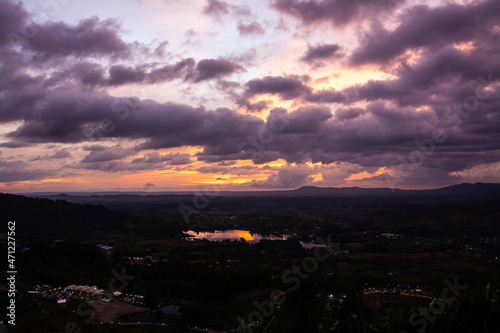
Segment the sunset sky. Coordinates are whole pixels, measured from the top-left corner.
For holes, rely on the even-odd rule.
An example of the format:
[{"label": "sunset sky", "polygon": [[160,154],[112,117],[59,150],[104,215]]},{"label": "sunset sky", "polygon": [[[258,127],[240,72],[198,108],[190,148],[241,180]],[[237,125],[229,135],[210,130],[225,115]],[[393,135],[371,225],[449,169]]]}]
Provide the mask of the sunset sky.
[{"label": "sunset sky", "polygon": [[82,0],[24,1],[0,0],[0,191],[13,193],[51,191],[149,191],[200,190],[216,185],[219,190],[257,190],[292,189],[300,186],[434,188],[466,182],[500,182],[500,1],[288,0],[135,0]]}]

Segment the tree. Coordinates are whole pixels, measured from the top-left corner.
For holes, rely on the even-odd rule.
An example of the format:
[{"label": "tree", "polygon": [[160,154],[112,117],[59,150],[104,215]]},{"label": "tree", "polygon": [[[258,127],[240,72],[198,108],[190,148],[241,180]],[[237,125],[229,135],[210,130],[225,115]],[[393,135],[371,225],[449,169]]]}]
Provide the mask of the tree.
[{"label": "tree", "polygon": [[149,308],[150,312],[151,316],[153,312],[153,311],[157,306],[158,305],[158,301],[155,294],[154,294],[153,290],[149,289],[146,294],[144,299],[145,305]]}]

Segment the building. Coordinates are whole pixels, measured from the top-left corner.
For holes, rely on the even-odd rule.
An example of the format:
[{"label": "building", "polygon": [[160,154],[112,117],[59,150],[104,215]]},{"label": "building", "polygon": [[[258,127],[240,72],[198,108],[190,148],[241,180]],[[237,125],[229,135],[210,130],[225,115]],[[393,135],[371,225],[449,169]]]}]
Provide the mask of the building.
[{"label": "building", "polygon": [[101,244],[97,245],[97,246],[101,255],[108,260],[112,260],[113,258],[114,253],[114,249],[115,248]]}]

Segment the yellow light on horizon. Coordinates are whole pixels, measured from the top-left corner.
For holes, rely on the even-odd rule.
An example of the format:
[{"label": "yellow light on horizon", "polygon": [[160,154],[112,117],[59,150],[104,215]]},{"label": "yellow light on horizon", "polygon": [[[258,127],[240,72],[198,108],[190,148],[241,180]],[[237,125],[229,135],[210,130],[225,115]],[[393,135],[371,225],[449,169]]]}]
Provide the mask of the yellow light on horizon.
[{"label": "yellow light on horizon", "polygon": [[456,49],[463,51],[469,51],[475,49],[475,46],[473,41],[469,41],[467,42],[457,43],[453,44],[453,47]]},{"label": "yellow light on horizon", "polygon": [[383,174],[386,170],[386,167],[382,167],[373,173],[370,173],[366,171],[363,171],[358,173],[352,174],[347,178],[344,180],[349,181],[360,180],[372,178],[379,175]]}]

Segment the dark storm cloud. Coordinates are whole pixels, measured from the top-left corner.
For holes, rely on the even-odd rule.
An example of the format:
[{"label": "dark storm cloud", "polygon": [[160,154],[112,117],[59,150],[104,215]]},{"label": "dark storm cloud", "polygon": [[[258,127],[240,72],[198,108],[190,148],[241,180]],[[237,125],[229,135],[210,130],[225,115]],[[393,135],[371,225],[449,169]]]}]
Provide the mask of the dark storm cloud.
[{"label": "dark storm cloud", "polygon": [[29,61],[40,66],[50,65],[55,66],[61,66],[69,60],[88,58],[94,58],[129,59],[135,56],[160,57],[164,56],[166,52],[167,41],[161,41],[157,43],[144,44],[137,42],[128,43],[123,40],[120,35],[122,31],[120,24],[114,19],[108,19],[102,20],[96,16],[82,20],[73,25],[62,22],[50,21],[39,23],[33,23],[30,17],[21,4],[16,4],[8,0],[0,1],[0,46],[7,45],[13,48],[21,47],[23,52],[17,56],[29,58]]},{"label": "dark storm cloud", "polygon": [[80,21],[77,25],[72,26],[62,22],[49,22],[44,25],[35,25],[36,32],[36,37],[29,40],[29,49],[36,52],[36,58],[40,58],[45,59],[56,56],[95,57],[107,55],[117,57],[123,57],[129,52],[131,46],[124,42],[119,36],[120,27],[115,20],[110,19],[101,21],[97,16]]},{"label": "dark storm cloud", "polygon": [[[249,159],[262,163],[282,158],[291,163],[301,163],[307,161],[330,163],[342,161],[373,167],[377,166],[398,165],[398,154],[407,154],[416,148],[415,139],[425,140],[436,127],[447,129],[445,122],[431,110],[416,111],[411,108],[395,107],[379,102],[370,104],[365,108],[335,110],[335,118],[327,107],[303,107],[291,112],[281,109],[272,110],[266,122],[254,117],[226,109],[212,111],[173,103],[158,103],[151,101],[137,101],[124,119],[120,119],[121,113],[114,113],[111,105],[125,106],[129,100],[125,98],[117,99],[103,93],[89,92],[85,94],[68,90],[53,90],[48,92],[37,112],[20,115],[25,120],[21,128],[8,135],[14,140],[37,142],[83,142],[96,139],[83,133],[86,128],[94,126],[104,131],[103,137],[140,139],[146,142],[134,150],[96,145],[82,147],[90,152],[77,167],[93,170],[120,171],[154,168],[154,163],[159,162],[171,165],[189,163],[189,156],[173,155],[146,154],[130,163],[119,161],[144,149],[155,149],[186,146],[203,146],[205,150],[197,155],[198,159],[210,162]],[[448,141],[439,146],[439,152],[425,163],[446,170],[454,171],[466,166],[472,157],[478,158],[484,152],[480,160],[492,162],[498,159],[489,152],[499,148],[494,136],[500,125],[498,114],[500,96],[498,91],[490,97],[492,102],[481,106],[481,110],[471,115],[461,127],[448,129]],[[237,150],[240,143],[248,141],[251,136],[257,141],[256,152]],[[107,117],[112,121],[100,128],[100,121]],[[267,129],[275,129],[271,136],[262,134]],[[281,186],[285,184],[272,178],[273,182]]]},{"label": "dark storm cloud", "polygon": [[144,72],[140,70],[131,67],[127,67],[123,65],[112,66],[109,70],[109,85],[120,85],[128,83],[133,83],[142,82],[146,76]]},{"label": "dark storm cloud", "polygon": [[189,74],[188,79],[196,83],[199,82],[213,79],[228,76],[234,73],[234,72],[244,70],[242,66],[229,60],[222,58],[217,59],[204,59],[198,62],[195,69],[193,73]]},{"label": "dark storm cloud", "polygon": [[109,161],[95,162],[77,163],[73,163],[65,166],[66,168],[101,171],[108,172],[136,171],[156,170],[165,168],[163,168],[153,164],[131,163],[118,160],[111,160]]},{"label": "dark storm cloud", "polygon": [[222,166],[207,166],[205,167],[201,167],[195,170],[199,172],[205,174],[227,174],[240,176],[241,175],[253,175],[260,174],[264,168],[260,168],[255,166],[242,166],[238,167]]},{"label": "dark storm cloud", "polygon": [[308,46],[308,50],[305,54],[300,60],[309,64],[314,65],[321,65],[323,60],[324,60],[336,57],[340,57],[341,55],[340,53],[342,49],[339,45],[335,44],[321,44],[316,46]]},{"label": "dark storm cloud", "polygon": [[195,61],[191,58],[187,58],[179,61],[172,65],[166,65],[148,70],[144,66],[140,67],[136,67],[121,65],[115,65],[110,68],[106,77],[104,68],[100,64],[85,62],[80,62],[64,72],[61,78],[70,77],[78,79],[85,85],[117,86],[128,84],[140,83],[147,84],[153,84],[171,81],[175,79],[186,79],[190,76],[197,75],[193,72]]},{"label": "dark storm cloud", "polygon": [[[371,167],[391,165],[398,165],[398,154],[407,154],[417,148],[414,140],[426,138],[440,123],[433,111],[416,111],[410,108],[396,108],[380,103],[372,103],[363,109],[359,108],[339,110],[333,118],[329,108],[302,107],[291,113],[284,109],[272,109],[264,126],[260,126],[258,134],[245,137],[244,141],[236,142],[242,150],[239,154],[232,153],[231,149],[220,149],[223,147],[209,147],[197,155],[199,160],[210,162],[237,159],[251,159],[256,163],[262,163],[284,158],[288,163],[320,162],[327,164],[335,162],[349,162]],[[481,150],[486,149],[492,142],[488,135],[474,134],[475,147]],[[440,147],[454,151],[460,150],[460,142],[450,141]]]},{"label": "dark storm cloud", "polygon": [[[332,113],[328,107],[301,107],[294,111],[289,113],[283,113],[283,109],[276,109],[272,110],[267,120],[268,123],[275,121],[276,123],[281,122],[287,124],[280,133],[318,133],[321,127],[328,119],[332,118]],[[281,117],[277,117],[279,113]]]},{"label": "dark storm cloud", "polygon": [[307,101],[315,103],[340,103],[345,101],[346,97],[342,93],[335,90],[336,89],[331,89],[329,90],[323,90],[317,91],[305,97],[306,101]]},{"label": "dark storm cloud", "polygon": [[262,181],[253,181],[248,184],[253,187],[266,188],[297,188],[305,185],[312,182],[314,178],[310,176],[310,171],[306,170],[289,168],[284,168],[277,173],[277,175],[273,175],[269,176],[266,180]]},{"label": "dark storm cloud", "polygon": [[262,35],[266,34],[264,29],[259,23],[255,21],[248,24],[245,24],[240,21],[239,23],[238,21],[238,29],[241,36],[254,35]]},{"label": "dark storm cloud", "polygon": [[270,103],[270,101],[262,100],[255,103],[249,103],[247,106],[247,111],[250,112],[259,112],[267,108]]},{"label": "dark storm cloud", "polygon": [[20,33],[28,17],[28,13],[23,8],[22,4],[18,4],[8,1],[0,1],[0,45],[11,42],[11,41],[15,40],[17,34]]},{"label": "dark storm cloud", "polygon": [[[269,162],[282,158],[295,159],[298,155],[302,155],[303,161],[308,159],[310,151],[300,149],[302,139],[304,139],[303,144],[307,145],[307,140],[322,132],[323,129],[332,115],[329,109],[325,107],[303,107],[292,112],[288,113],[286,109],[280,108],[276,108],[271,110],[264,126],[259,126],[258,132],[253,135],[246,136],[240,141],[232,143],[227,149],[212,147],[205,148],[202,152],[197,154],[199,160],[210,162],[219,162],[224,160],[241,159],[251,159],[258,164]],[[241,150],[239,153],[234,153],[234,146]]]},{"label": "dark storm cloud", "polygon": [[119,160],[123,159],[123,158],[135,153],[134,149],[127,149],[120,147],[108,147],[104,149],[93,150],[86,156],[85,156],[81,162],[83,163],[106,162],[106,161]]},{"label": "dark storm cloud", "polygon": [[186,78],[192,70],[196,62],[191,58],[187,58],[177,62],[175,65],[166,65],[158,69],[153,70],[147,77],[149,83],[157,83],[171,80],[181,78]]},{"label": "dark storm cloud", "polygon": [[394,31],[382,31],[373,36],[369,35],[354,52],[351,57],[351,63],[354,65],[380,63],[385,63],[407,50],[422,47],[436,48],[455,43],[468,41],[474,38],[482,39],[482,35],[489,34],[494,24],[500,22],[500,18],[498,14],[498,1],[490,0],[491,1],[475,2],[465,6],[453,4],[435,8],[430,8],[426,6],[413,6],[402,15],[400,24]]},{"label": "dark storm cloud", "polygon": [[103,68],[99,64],[87,62],[79,62],[66,73],[67,76],[71,76],[77,78],[85,85],[94,85],[103,84],[105,81]]},{"label": "dark storm cloud", "polygon": [[1,88],[0,101],[0,122],[7,122],[19,119],[19,115],[33,112],[38,101],[43,99],[45,93],[44,80],[40,77],[32,77],[22,74],[11,77],[3,77],[0,84]]},{"label": "dark storm cloud", "polygon": [[4,159],[0,159],[0,182],[14,182],[30,180],[38,180],[46,178],[52,176],[56,173],[54,170],[34,170],[28,169],[29,165],[25,162],[20,160],[14,160],[8,161]]},{"label": "dark storm cloud", "polygon": [[[263,170],[226,168],[237,160],[251,160],[257,164],[283,159],[290,163],[319,162],[325,163],[348,162],[375,171],[378,167],[397,165],[423,142],[431,138],[434,130],[443,130],[447,139],[436,145],[434,154],[425,160],[414,175],[414,179],[451,179],[448,173],[470,167],[472,161],[478,164],[499,161],[500,93],[498,82],[500,75],[497,2],[485,1],[462,6],[455,4],[432,8],[417,6],[405,11],[394,31],[382,31],[370,40],[363,40],[350,56],[351,64],[378,64],[392,75],[388,80],[372,80],[337,91],[333,88],[312,92],[309,77],[294,75],[257,77],[245,83],[223,80],[256,62],[256,52],[248,52],[239,57],[194,60],[189,57],[172,63],[145,61],[130,55],[135,46],[142,53],[143,45],[125,43],[119,36],[120,28],[115,21],[92,18],[73,25],[54,22],[36,25],[38,36],[19,46],[11,44],[5,37],[11,30],[19,34],[29,19],[21,6],[1,0],[0,8],[0,57],[0,122],[4,124],[16,121],[21,125],[6,136],[10,141],[1,143],[0,147],[15,148],[47,142],[62,143],[79,143],[88,155],[67,167],[91,170],[115,171],[163,169],[192,162],[191,158],[210,163],[221,163],[217,168],[197,170],[203,173],[263,172]],[[294,104],[293,110],[273,109],[266,120],[224,108],[213,110],[177,103],[162,103],[134,98],[114,97],[105,92],[106,87],[133,84],[155,84],[173,80],[193,84],[214,80],[214,86],[250,112],[257,112],[271,108],[271,101],[262,100],[266,94],[275,95]],[[274,2],[281,12],[300,17],[306,24],[329,20],[337,26],[352,22],[371,10],[383,8],[390,1],[280,0]],[[287,168],[263,181],[253,182],[252,186],[284,188],[301,186],[312,181],[311,170]],[[2,181],[18,181],[43,178],[54,174],[49,171],[31,171],[26,164],[0,161]],[[336,44],[320,44],[309,48],[302,60],[311,64],[340,55]],[[477,101],[477,109],[466,116],[448,115],[458,104],[463,110],[467,98],[476,96],[478,92],[484,97]],[[182,153],[162,154],[146,150],[195,146],[204,149],[193,157]],[[221,1],[209,1],[206,11],[217,18],[234,8]],[[41,156],[38,160],[71,158],[69,151],[62,150]],[[135,148],[111,147],[91,143],[102,139],[109,139]],[[473,41],[471,49],[458,50],[452,44]],[[145,54],[163,55],[166,43]],[[341,108],[332,110],[320,104],[341,103]],[[418,55],[412,59],[404,52],[418,49]],[[480,75],[490,87],[486,90],[478,80]],[[100,61],[105,56],[112,66]]]},{"label": "dark storm cloud", "polygon": [[[196,108],[187,105],[171,103],[160,103],[123,98],[114,98],[104,93],[92,92],[84,93],[78,89],[72,90],[67,88],[48,91],[36,112],[17,113],[17,119],[24,119],[22,126],[7,135],[13,140],[23,140],[29,142],[82,142],[95,140],[103,137],[147,139],[141,147],[154,149],[192,145],[202,145],[210,147],[219,152],[230,150],[237,152],[235,141],[242,141],[247,135],[254,135],[263,121],[248,115],[243,115],[228,109],[218,109],[214,111],[208,111],[202,107]],[[87,162],[106,159],[115,156],[119,159],[125,151],[117,148],[112,150],[92,151],[85,160]]]},{"label": "dark storm cloud", "polygon": [[253,103],[250,102],[246,99],[241,97],[237,97],[236,103],[240,106],[246,108],[246,111],[250,113],[255,112],[259,112],[267,108],[272,103],[271,101],[263,100]]},{"label": "dark storm cloud", "polygon": [[137,158],[131,161],[131,163],[156,163],[154,164],[166,162],[166,164],[171,165],[177,165],[188,164],[192,162],[190,154],[184,153],[171,153],[162,155],[157,152],[150,153],[146,153],[143,157]]},{"label": "dark storm cloud", "polygon": [[337,109],[335,112],[335,118],[339,120],[347,120],[354,119],[361,116],[365,114],[366,112],[364,109],[360,108],[349,108],[345,109]]},{"label": "dark storm cloud", "polygon": [[67,166],[75,169],[98,170],[110,172],[140,170],[145,170],[164,169],[169,166],[188,164],[192,162],[189,154],[183,153],[173,153],[161,155],[157,152],[146,153],[141,157],[133,159],[131,162],[123,161],[124,158],[136,154],[139,150],[132,148],[94,146],[96,147],[87,147],[87,149],[94,149],[78,163],[74,163]]},{"label": "dark storm cloud", "polygon": [[92,145],[85,145],[81,148],[85,151],[98,151],[107,149],[109,147],[102,145],[98,144],[94,144]]},{"label": "dark storm cloud", "polygon": [[71,157],[71,154],[65,149],[61,149],[63,150],[58,151],[53,155],[50,157],[53,159],[58,159],[67,158]]},{"label": "dark storm cloud", "polygon": [[72,154],[65,149],[63,149],[58,151],[52,155],[39,156],[31,160],[32,161],[46,160],[61,159],[70,158]]},{"label": "dark storm cloud", "polygon": [[391,12],[395,6],[405,1],[383,0],[293,0],[275,0],[273,3],[274,8],[281,12],[301,19],[304,24],[310,24],[325,21],[331,22],[335,26],[343,26],[355,20],[365,16],[374,14],[384,10]]},{"label": "dark storm cloud", "polygon": [[304,84],[299,78],[293,77],[271,76],[267,76],[261,79],[256,79],[249,81],[245,84],[245,89],[244,96],[248,98],[256,95],[267,94],[278,94],[282,99],[287,100],[293,99],[311,92],[311,88]]},{"label": "dark storm cloud", "polygon": [[223,167],[230,166],[236,164],[236,161],[222,161],[217,164],[219,166],[225,166]]},{"label": "dark storm cloud", "polygon": [[0,173],[0,182],[16,182],[32,180],[39,180],[47,178],[53,176],[56,172],[52,170],[38,170],[16,169],[6,170],[2,168],[2,170]]},{"label": "dark storm cloud", "polygon": [[346,89],[342,92],[353,100],[364,99],[370,101],[382,99],[395,101],[402,106],[436,105],[446,103],[451,104],[460,102],[480,83],[477,78],[483,74],[485,81],[488,74],[497,81],[500,76],[500,64],[493,55],[500,51],[500,47],[493,44],[483,48],[479,45],[477,49],[464,52],[451,47],[444,47],[437,51],[423,52],[415,64],[411,65],[403,64],[396,70],[397,78],[390,80],[371,80],[363,84]]},{"label": "dark storm cloud", "polygon": [[7,142],[0,143],[0,147],[11,148],[19,148],[31,146],[34,144],[20,140],[15,139]]}]

